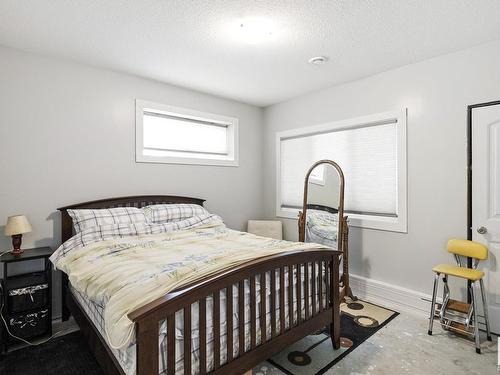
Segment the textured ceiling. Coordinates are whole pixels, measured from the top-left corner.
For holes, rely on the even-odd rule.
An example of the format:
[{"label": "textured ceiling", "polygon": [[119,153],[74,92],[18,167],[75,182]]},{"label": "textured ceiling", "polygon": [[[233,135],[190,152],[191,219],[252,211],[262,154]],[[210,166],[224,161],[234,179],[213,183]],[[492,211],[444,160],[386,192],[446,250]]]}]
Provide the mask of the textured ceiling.
[{"label": "textured ceiling", "polygon": [[[282,101],[314,90],[359,78],[400,66],[500,38],[500,0],[323,0],[282,1],[192,0],[79,0],[0,0],[0,44],[26,50],[70,59],[134,74],[262,106]],[[240,35],[239,25],[256,17],[269,23],[272,34],[260,43],[251,44]],[[317,55],[327,55],[330,61],[321,67],[306,63],[309,58]]]}]

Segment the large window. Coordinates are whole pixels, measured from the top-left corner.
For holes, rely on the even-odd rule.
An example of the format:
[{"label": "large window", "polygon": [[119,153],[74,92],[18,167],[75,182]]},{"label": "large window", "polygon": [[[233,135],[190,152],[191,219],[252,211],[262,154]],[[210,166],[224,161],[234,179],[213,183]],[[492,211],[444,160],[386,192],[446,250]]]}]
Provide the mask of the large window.
[{"label": "large window", "polygon": [[[302,206],[304,178],[309,167],[315,162],[321,159],[330,159],[335,161],[342,167],[345,177],[345,210],[350,219],[350,225],[361,227],[406,232],[407,228],[406,211],[406,110],[384,113],[277,133],[277,216],[295,218]],[[321,184],[323,179],[319,170],[318,176],[313,176],[313,182]]]},{"label": "large window", "polygon": [[136,100],[136,161],[145,162],[237,166],[238,162],[238,150],[237,133],[238,120],[234,118],[186,109],[173,107],[144,101]]}]

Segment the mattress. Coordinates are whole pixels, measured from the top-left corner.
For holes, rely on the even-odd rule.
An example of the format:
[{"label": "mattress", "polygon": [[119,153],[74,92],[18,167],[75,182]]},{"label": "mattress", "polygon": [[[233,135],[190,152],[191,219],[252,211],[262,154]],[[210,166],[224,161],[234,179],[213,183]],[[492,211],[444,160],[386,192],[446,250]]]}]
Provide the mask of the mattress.
[{"label": "mattress", "polygon": [[[76,300],[95,326],[103,338],[107,341],[103,315],[104,307],[91,300],[84,294],[70,286],[71,291]],[[194,303],[191,309],[191,360],[193,373],[199,373],[199,319],[198,304]],[[110,349],[126,375],[136,374],[136,343],[134,339],[125,349]],[[175,374],[183,374],[184,353],[183,336],[183,310],[176,312],[175,350],[176,354],[175,369]],[[227,361],[227,336],[226,293],[223,289],[220,293],[220,355],[221,365]],[[214,363],[213,355],[214,351],[213,330],[212,320],[213,302],[212,297],[208,297],[206,301],[207,343],[206,358],[208,370],[213,369]],[[165,374],[167,365],[166,350],[167,343],[166,332],[166,321],[161,321],[159,331],[159,374]],[[237,356],[239,352],[238,327],[238,287],[233,284],[233,356]],[[271,308],[270,285],[270,276],[268,271],[266,279],[267,298],[266,303],[266,336],[271,337]],[[256,312],[256,341],[257,345],[261,342],[260,319],[260,277],[256,276],[256,297],[257,301]],[[245,303],[245,349],[250,350],[250,303]],[[276,295],[275,300],[276,304],[275,311],[277,330],[280,326],[279,295],[280,295],[279,274],[276,270]],[[297,321],[297,307],[296,290],[294,286],[293,297],[293,322]],[[302,300],[301,317],[305,316],[304,299],[304,286],[302,282],[301,292]],[[245,283],[245,300],[249,302],[250,288],[248,279]],[[285,327],[289,328],[289,307],[285,305]],[[312,288],[310,284],[309,289],[309,313],[312,313]],[[326,298],[326,287],[323,279],[323,300]],[[285,285],[288,286],[288,274],[285,269]],[[319,298],[316,298],[316,309],[319,309]],[[285,288],[286,301],[288,297],[288,288]],[[309,274],[312,275],[311,266],[309,266]],[[301,274],[304,281],[304,269]],[[315,288],[317,294],[319,288]]]}]

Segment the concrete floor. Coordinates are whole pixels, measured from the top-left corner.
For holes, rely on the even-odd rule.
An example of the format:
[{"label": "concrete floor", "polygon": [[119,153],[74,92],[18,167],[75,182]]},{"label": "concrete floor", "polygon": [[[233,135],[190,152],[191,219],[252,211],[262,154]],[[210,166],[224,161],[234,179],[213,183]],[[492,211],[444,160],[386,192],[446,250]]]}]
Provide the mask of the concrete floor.
[{"label": "concrete floor", "polygon": [[482,355],[476,354],[474,342],[457,335],[442,330],[439,324],[435,322],[432,336],[427,335],[428,323],[427,318],[402,313],[352,352],[328,371],[327,374],[371,375],[386,374],[451,374],[456,375],[463,374],[474,375],[500,374],[497,369],[498,351],[498,337],[493,335],[493,342],[486,341],[485,333],[482,339]]},{"label": "concrete floor", "polygon": [[[476,354],[474,342],[443,330],[439,324],[435,322],[432,336],[427,335],[428,321],[425,317],[403,313],[399,315],[325,373],[329,375],[397,375],[401,374],[424,375],[479,375],[500,374],[500,369],[497,371],[498,337],[493,334],[493,342],[486,341],[485,333],[482,339],[482,355]],[[264,372],[260,366],[254,369],[254,374],[271,375],[284,374],[280,371],[267,363]]]}]

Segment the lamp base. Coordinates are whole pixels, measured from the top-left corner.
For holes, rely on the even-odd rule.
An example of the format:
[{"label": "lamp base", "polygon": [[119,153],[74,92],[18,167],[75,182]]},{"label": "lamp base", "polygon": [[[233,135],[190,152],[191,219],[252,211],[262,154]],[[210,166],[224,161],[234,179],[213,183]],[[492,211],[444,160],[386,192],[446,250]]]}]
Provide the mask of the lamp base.
[{"label": "lamp base", "polygon": [[12,241],[13,249],[10,253],[14,256],[19,256],[25,251],[21,249],[22,239],[22,234],[12,235]]}]

